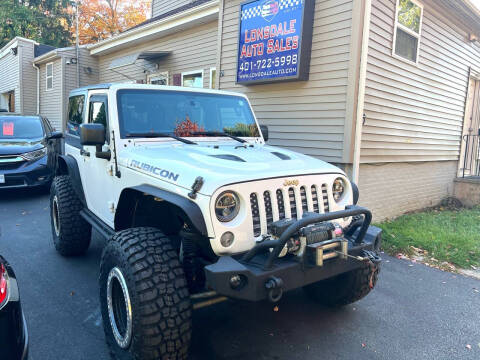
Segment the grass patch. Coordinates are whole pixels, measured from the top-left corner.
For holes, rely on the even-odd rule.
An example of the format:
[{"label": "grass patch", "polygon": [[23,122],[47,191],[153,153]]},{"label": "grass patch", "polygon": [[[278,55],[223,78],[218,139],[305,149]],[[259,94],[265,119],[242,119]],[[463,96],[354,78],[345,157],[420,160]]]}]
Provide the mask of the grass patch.
[{"label": "grass patch", "polygon": [[402,253],[408,255],[414,255],[414,250],[411,246],[428,251],[428,256],[442,262],[449,262],[463,268],[480,267],[480,207],[472,209],[448,210],[441,211],[433,210],[405,215],[394,220],[378,224],[383,230],[383,249],[390,254]]}]

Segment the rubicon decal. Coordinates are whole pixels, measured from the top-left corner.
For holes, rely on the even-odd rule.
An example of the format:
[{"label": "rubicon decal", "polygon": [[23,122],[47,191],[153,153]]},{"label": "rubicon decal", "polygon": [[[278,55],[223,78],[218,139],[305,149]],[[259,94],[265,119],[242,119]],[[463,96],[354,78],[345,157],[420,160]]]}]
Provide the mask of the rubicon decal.
[{"label": "rubicon decal", "polygon": [[144,163],[135,160],[131,160],[129,167],[138,169],[170,180],[177,181],[179,177],[179,174],[176,174],[167,170]]}]

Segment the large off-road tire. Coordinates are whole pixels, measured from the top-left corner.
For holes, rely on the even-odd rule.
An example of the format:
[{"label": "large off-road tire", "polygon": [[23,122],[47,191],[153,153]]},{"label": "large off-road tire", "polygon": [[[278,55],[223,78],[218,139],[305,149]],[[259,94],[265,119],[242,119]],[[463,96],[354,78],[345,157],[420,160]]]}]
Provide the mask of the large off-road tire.
[{"label": "large off-road tire", "polygon": [[191,303],[186,279],[177,254],[168,238],[158,229],[146,227],[128,229],[117,233],[108,241],[103,252],[99,279],[101,310],[106,338],[112,357],[119,360],[181,360],[187,358],[191,335]]},{"label": "large off-road tire", "polygon": [[322,281],[305,286],[304,291],[314,300],[324,305],[332,307],[338,307],[347,305],[355,302],[367,296],[375,286],[378,279],[378,274],[380,270],[379,265],[372,266],[372,264],[364,264],[361,268],[345,273],[336,276]]},{"label": "large off-road tire", "polygon": [[86,222],[79,214],[83,207],[83,205],[77,196],[71,184],[69,176],[56,176],[52,183],[50,193],[50,207],[52,234],[53,239],[56,250],[63,256],[74,256],[84,254],[88,249],[91,239],[91,225]]}]

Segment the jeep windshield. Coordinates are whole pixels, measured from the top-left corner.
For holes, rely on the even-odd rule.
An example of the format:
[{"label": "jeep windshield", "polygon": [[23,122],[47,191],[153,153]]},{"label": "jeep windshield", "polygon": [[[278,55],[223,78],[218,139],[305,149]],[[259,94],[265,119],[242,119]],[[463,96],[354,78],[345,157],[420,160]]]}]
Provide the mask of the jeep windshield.
[{"label": "jeep windshield", "polygon": [[199,93],[183,91],[125,89],[119,90],[117,96],[119,121],[121,137],[125,138],[130,134],[144,134],[153,133],[169,134],[179,137],[198,137],[207,136],[215,133],[222,134],[222,133],[238,137],[260,137],[258,129],[248,102],[241,97],[226,95]]}]

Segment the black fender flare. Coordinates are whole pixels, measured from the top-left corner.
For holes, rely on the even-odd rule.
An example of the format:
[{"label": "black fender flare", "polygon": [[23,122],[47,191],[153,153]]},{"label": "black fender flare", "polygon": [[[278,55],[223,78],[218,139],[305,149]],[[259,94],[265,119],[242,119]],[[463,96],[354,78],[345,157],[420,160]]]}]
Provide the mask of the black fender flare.
[{"label": "black fender flare", "polygon": [[206,237],[208,236],[207,228],[204,217],[200,208],[196,203],[189,199],[180,195],[149,185],[144,184],[137,186],[123,189],[119,199],[114,221],[116,230],[120,227],[117,223],[122,221],[121,217],[118,213],[122,213],[121,207],[123,203],[128,203],[125,198],[128,196],[128,191],[132,191],[149,195],[161,199],[178,207],[184,212],[191,224],[198,232],[200,234]]},{"label": "black fender flare", "polygon": [[77,162],[75,158],[69,155],[58,155],[56,170],[56,175],[69,175],[70,179],[75,192],[80,200],[85,207],[86,205],[86,200],[81,179],[80,174],[79,168]]}]

